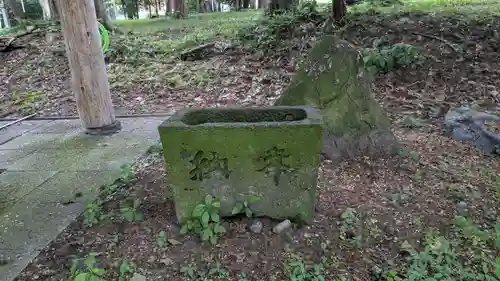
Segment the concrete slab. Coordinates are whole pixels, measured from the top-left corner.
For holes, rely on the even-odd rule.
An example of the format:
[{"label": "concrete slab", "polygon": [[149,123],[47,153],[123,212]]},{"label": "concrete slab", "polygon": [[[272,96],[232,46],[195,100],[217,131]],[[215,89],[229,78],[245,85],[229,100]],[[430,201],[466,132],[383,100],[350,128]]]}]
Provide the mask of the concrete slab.
[{"label": "concrete slab", "polygon": [[45,125],[39,127],[30,132],[35,134],[39,133],[45,133],[43,134],[52,133],[65,133],[73,131],[83,131],[82,122],[78,119],[70,119],[66,120],[58,120]]},{"label": "concrete slab", "polygon": [[42,184],[55,175],[57,172],[53,171],[49,171],[41,172],[43,171],[27,172],[18,172],[6,171],[0,175],[0,215],[3,213],[2,210],[6,210],[11,207],[18,203],[19,200],[31,192],[40,185]]},{"label": "concrete slab", "polygon": [[[105,184],[111,184],[120,176],[120,169],[115,170],[107,171],[88,171],[66,172],[60,172],[41,184],[33,192],[26,196],[27,200],[43,203],[62,203],[69,202],[69,200],[84,204],[86,200],[95,198],[99,193],[101,186]],[[77,198],[76,194],[81,194]]]},{"label": "concrete slab", "polygon": [[20,159],[32,153],[31,151],[19,150],[0,150],[0,169],[5,169],[10,165],[12,165],[15,161]]},{"label": "concrete slab", "polygon": [[54,121],[44,120],[36,120],[34,121],[23,121],[10,126],[6,128],[0,130],[0,144],[2,144],[23,134],[30,131],[35,129],[43,125],[49,124],[50,123]]},{"label": "concrete slab", "polygon": [[132,163],[141,155],[137,151],[145,147],[147,148],[155,144],[156,140],[137,136],[123,136],[119,137],[106,137],[95,142],[93,146],[89,144],[81,148],[66,148],[63,142],[59,147],[49,144],[54,148],[46,149],[40,149],[16,161],[6,169],[12,171],[80,171],[85,170],[89,171],[106,170],[113,170],[118,169],[123,163]]},{"label": "concrete slab", "polygon": [[7,213],[2,215],[0,225],[0,247],[7,249],[8,256],[4,257],[12,261],[4,266],[0,266],[0,280],[13,280],[39,252],[74,220],[84,210],[84,205],[79,203],[67,205],[63,205],[58,203],[33,203],[27,199],[22,201]]},{"label": "concrete slab", "polygon": [[[0,281],[10,281],[48,244],[84,210],[84,200],[94,200],[101,185],[113,182],[119,175],[121,164],[131,164],[159,141],[157,127],[165,118],[154,117],[135,120],[130,118],[122,119],[122,131],[112,136],[92,136],[86,135],[77,120],[61,120],[30,123],[24,126],[22,121],[17,127],[8,127],[1,135],[15,136],[0,144],[0,169],[7,169],[0,174],[0,213],[0,244],[1,254],[11,258],[12,262],[0,267]],[[61,204],[70,200],[77,202],[67,205]],[[74,198],[77,193],[83,193],[82,198]]]},{"label": "concrete slab", "polygon": [[144,118],[125,118],[120,120],[123,128],[122,131],[137,131],[135,132],[141,131],[146,132],[146,131],[150,132],[155,131],[157,132],[158,125],[162,123],[165,120],[169,118],[167,117],[146,117],[148,118],[142,117]]}]

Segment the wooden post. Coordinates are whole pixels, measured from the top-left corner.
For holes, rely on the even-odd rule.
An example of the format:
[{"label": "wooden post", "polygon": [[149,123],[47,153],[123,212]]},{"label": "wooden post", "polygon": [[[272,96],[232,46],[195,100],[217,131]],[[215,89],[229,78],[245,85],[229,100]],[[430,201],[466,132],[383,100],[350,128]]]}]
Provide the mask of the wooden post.
[{"label": "wooden post", "polygon": [[121,129],[120,122],[115,118],[103,54],[101,48],[101,42],[95,8],[93,0],[58,0],[61,23],[70,67],[72,75],[72,85],[73,91],[76,96],[76,100],[79,117],[87,131],[88,134],[102,135],[115,133]]}]

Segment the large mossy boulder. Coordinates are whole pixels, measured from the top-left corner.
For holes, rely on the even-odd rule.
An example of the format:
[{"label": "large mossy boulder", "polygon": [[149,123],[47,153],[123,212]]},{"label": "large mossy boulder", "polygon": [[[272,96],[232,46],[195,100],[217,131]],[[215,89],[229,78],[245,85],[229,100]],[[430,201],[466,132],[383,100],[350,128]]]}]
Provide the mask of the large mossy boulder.
[{"label": "large mossy boulder", "polygon": [[391,131],[388,118],[371,94],[370,80],[364,68],[360,54],[357,49],[348,42],[339,39],[332,35],[325,35],[313,48],[289,86],[276,104],[291,106],[305,105],[312,106],[321,110],[325,131],[323,154],[328,158],[334,161],[339,161],[362,155],[367,155],[373,157],[391,157],[398,151],[397,141]]}]

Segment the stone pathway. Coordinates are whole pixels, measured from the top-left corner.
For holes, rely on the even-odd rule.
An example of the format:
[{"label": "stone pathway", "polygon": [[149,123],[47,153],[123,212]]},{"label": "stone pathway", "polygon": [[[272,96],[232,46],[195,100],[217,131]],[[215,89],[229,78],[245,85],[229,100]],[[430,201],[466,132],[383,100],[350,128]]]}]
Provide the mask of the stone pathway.
[{"label": "stone pathway", "polygon": [[[131,164],[146,152],[148,148],[157,143],[159,139],[157,129],[158,125],[168,117],[150,117],[146,118],[121,118],[122,131],[112,136],[92,136],[84,134],[79,120],[31,121],[24,121],[0,130],[0,281],[12,281],[30,261],[80,214],[84,208],[84,201],[95,198],[101,185],[112,182],[119,177],[121,164]],[[71,199],[77,203],[66,204]],[[82,196],[74,198],[80,192]],[[8,122],[0,122],[1,126]]]}]

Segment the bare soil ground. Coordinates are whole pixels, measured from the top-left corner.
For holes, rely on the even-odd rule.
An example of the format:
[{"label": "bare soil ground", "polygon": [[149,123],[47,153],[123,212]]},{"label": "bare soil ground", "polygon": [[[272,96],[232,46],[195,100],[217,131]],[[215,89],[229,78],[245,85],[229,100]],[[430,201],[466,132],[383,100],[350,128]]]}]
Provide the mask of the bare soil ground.
[{"label": "bare soil ground", "polygon": [[[228,280],[237,280],[244,271],[251,280],[269,280],[273,274],[280,280],[288,280],[283,274],[283,266],[291,253],[301,253],[306,263],[319,263],[323,257],[325,261],[324,276],[329,280],[339,276],[346,276],[352,280],[370,280],[373,267],[390,260],[396,261],[405,258],[400,246],[405,240],[418,249],[423,233],[432,228],[445,231],[451,227],[458,201],[465,200],[472,215],[477,222],[484,223],[498,215],[499,205],[495,195],[494,175],[500,172],[498,159],[484,157],[470,148],[441,136],[439,132],[411,131],[397,129],[396,133],[403,146],[418,154],[418,159],[408,158],[375,161],[368,159],[337,165],[323,161],[319,179],[319,193],[314,224],[295,229],[285,234],[274,234],[271,229],[278,223],[264,218],[226,220],[224,224],[228,232],[221,238],[216,246],[201,242],[197,236],[180,236],[172,201],[169,197],[163,160],[158,158],[139,169],[138,178],[131,188],[106,204],[105,212],[113,215],[109,220],[90,228],[84,228],[81,219],[64,232],[30,264],[17,280],[67,280],[72,261],[89,253],[98,253],[97,260],[100,267],[107,269],[105,280],[118,280],[119,274],[118,266],[124,261],[136,263],[142,274],[153,280],[196,280],[185,276],[179,271],[182,266],[193,264],[196,274],[201,274],[220,263],[222,268],[228,272]],[[350,236],[361,236],[360,245],[340,238],[341,215],[348,208],[354,208],[360,215],[363,225]],[[121,202],[128,198],[140,198],[144,203],[141,209],[146,219],[132,223],[123,221],[118,210]],[[255,219],[261,221],[264,226],[261,234],[252,233],[249,228]],[[159,246],[160,231],[165,231],[167,238],[176,240],[166,246]]]},{"label": "bare soil ground", "polygon": [[[466,202],[470,214],[479,225],[490,226],[498,219],[500,212],[496,178],[500,171],[500,158],[482,155],[472,148],[443,136],[439,120],[450,106],[465,103],[498,110],[500,81],[499,36],[496,27],[500,25],[499,18],[476,22],[455,17],[444,18],[425,14],[409,14],[396,16],[367,15],[354,19],[344,31],[344,38],[360,46],[370,46],[374,39],[387,40],[391,43],[402,42],[417,45],[428,58],[423,65],[397,70],[377,76],[373,87],[376,97],[388,112],[394,124],[393,129],[405,152],[395,159],[374,159],[363,158],[347,163],[323,162],[319,176],[317,208],[314,223],[280,234],[273,233],[272,228],[277,222],[262,218],[234,218],[223,221],[228,231],[215,246],[201,242],[197,236],[181,236],[167,187],[168,179],[161,156],[154,156],[137,166],[137,180],[105,204],[105,213],[112,215],[101,224],[89,228],[83,227],[82,218],[64,232],[29,265],[16,280],[67,280],[72,261],[92,252],[97,253],[98,266],[106,269],[105,280],[119,280],[119,265],[124,261],[136,263],[137,271],[151,280],[204,280],[203,275],[220,264],[211,280],[274,280],[288,280],[284,268],[295,256],[291,253],[300,253],[305,264],[323,264],[322,274],[328,281],[343,275],[352,280],[370,280],[373,276],[373,267],[393,263],[396,271],[406,257],[400,246],[406,241],[417,249],[422,249],[422,235],[433,227],[445,234],[451,231],[459,202]],[[261,60],[250,54],[233,51],[201,61],[187,62],[151,62],[137,65],[110,61],[109,70],[114,102],[122,114],[137,112],[162,112],[182,107],[199,106],[258,105],[272,104],[293,75],[295,57],[286,57],[279,60]],[[74,115],[75,110],[65,58],[40,45],[5,56],[7,64],[0,72],[0,105],[5,116],[21,116],[27,109],[39,111],[44,115]],[[121,202],[128,198],[139,198],[143,203],[140,209],[144,214],[144,220],[132,223],[123,221],[118,210]],[[344,222],[340,217],[349,208],[356,209],[358,225],[347,233],[340,232]],[[39,90],[44,92],[28,104],[11,93],[35,92]],[[401,119],[408,115],[421,118],[426,125],[409,128]],[[248,227],[257,220],[264,224],[262,233],[253,233]],[[159,234],[162,230],[171,241],[162,247]],[[194,277],[187,277],[180,271],[192,265]],[[494,256],[500,256],[500,252],[491,247]]]}]

